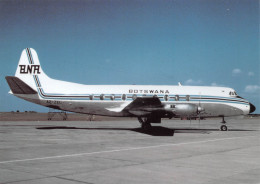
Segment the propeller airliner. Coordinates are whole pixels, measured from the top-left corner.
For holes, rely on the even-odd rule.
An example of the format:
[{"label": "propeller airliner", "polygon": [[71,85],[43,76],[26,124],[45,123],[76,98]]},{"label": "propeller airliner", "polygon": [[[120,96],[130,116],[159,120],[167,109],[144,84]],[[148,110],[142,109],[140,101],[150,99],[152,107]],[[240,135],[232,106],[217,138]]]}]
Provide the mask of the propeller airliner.
[{"label": "propeller airliner", "polygon": [[137,117],[140,123],[142,128],[146,131],[151,129],[151,123],[161,123],[161,118],[176,118],[187,117],[191,118],[214,117],[221,117],[222,119],[220,130],[227,131],[227,126],[224,117],[246,115],[255,111],[255,106],[245,99],[237,95],[234,89],[225,87],[199,86],[184,86],[180,84],[175,86],[159,85],[86,85],[58,80],[50,78],[45,74],[41,67],[36,51],[31,48],[25,48],[22,52],[15,76],[5,76],[11,90],[10,93],[20,98],[43,106],[66,111],[87,114],[120,117]]}]

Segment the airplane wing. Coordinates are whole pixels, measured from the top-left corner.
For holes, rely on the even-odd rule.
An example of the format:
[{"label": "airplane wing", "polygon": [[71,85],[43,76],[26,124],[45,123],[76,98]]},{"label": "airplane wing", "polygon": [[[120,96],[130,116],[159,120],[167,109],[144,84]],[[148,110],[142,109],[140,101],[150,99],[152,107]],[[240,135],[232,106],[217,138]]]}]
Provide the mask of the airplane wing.
[{"label": "airplane wing", "polygon": [[125,111],[127,111],[132,114],[136,116],[146,116],[151,114],[151,113],[163,111],[162,110],[163,105],[158,97],[137,97],[137,98],[123,109]]}]

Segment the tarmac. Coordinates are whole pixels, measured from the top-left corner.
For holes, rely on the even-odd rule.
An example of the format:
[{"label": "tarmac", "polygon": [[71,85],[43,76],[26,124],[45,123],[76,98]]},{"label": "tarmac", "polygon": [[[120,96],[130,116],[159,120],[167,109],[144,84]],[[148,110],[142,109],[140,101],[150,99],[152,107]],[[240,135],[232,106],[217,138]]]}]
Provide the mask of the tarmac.
[{"label": "tarmac", "polygon": [[112,184],[140,183],[145,184],[171,183],[206,184],[217,184],[221,183],[230,184],[260,183],[260,118],[234,119],[226,120],[229,130],[225,132],[219,130],[221,119],[214,119],[199,121],[163,120],[162,124],[157,124],[150,133],[145,133],[139,128],[140,124],[136,121],[102,121],[98,122],[70,121],[0,121],[0,183],[29,184]]}]

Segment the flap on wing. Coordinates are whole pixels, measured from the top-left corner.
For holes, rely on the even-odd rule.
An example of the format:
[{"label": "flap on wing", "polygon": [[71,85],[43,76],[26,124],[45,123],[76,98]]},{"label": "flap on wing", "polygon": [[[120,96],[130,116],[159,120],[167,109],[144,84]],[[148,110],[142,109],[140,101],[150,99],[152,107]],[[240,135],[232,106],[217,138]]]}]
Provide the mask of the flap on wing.
[{"label": "flap on wing", "polygon": [[106,108],[107,110],[115,112],[121,112],[129,103],[130,102],[126,102],[122,104],[118,107],[118,106]]},{"label": "flap on wing", "polygon": [[125,108],[123,107],[116,107],[114,108],[106,108],[107,110],[115,112],[120,112]]},{"label": "flap on wing", "polygon": [[36,94],[37,92],[21,80],[17,77],[11,76],[7,76],[5,77],[10,87],[13,94]]},{"label": "flap on wing", "polygon": [[150,112],[144,111],[138,110],[140,111],[135,110],[137,111],[133,110],[134,111],[130,110],[129,109],[129,113],[130,113],[136,116],[148,116],[152,113]]}]

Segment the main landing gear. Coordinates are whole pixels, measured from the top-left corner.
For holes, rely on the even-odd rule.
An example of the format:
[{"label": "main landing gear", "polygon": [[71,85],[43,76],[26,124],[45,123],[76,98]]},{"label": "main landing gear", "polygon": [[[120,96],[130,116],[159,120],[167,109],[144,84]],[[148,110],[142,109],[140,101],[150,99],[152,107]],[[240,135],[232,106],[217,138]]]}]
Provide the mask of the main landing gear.
[{"label": "main landing gear", "polygon": [[220,130],[223,131],[227,131],[228,129],[226,125],[225,126],[226,122],[224,119],[224,115],[222,118],[222,123],[221,121],[222,125],[220,126]]},{"label": "main landing gear", "polygon": [[141,127],[143,130],[143,131],[147,132],[151,131],[152,128],[151,123],[151,119],[148,117],[138,117],[139,122],[141,123]]}]

